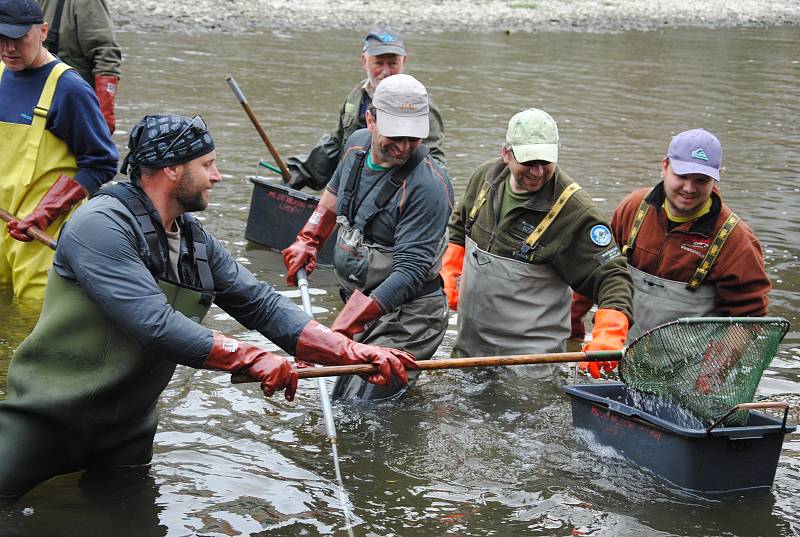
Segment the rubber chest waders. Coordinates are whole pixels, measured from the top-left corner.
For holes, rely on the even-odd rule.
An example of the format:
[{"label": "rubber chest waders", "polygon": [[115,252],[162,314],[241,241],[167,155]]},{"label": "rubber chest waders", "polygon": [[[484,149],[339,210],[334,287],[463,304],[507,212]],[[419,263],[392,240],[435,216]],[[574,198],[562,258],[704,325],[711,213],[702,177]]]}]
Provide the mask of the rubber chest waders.
[{"label": "rubber chest waders", "polygon": [[[34,209],[61,174],[74,177],[77,171],[77,162],[65,143],[46,129],[47,114],[50,109],[58,80],[70,67],[58,61],[50,73],[34,110],[31,125],[0,122],[0,199],[0,206],[19,218],[26,216]],[[48,270],[52,264],[53,250],[37,241],[27,242],[17,241],[8,234],[5,222],[0,221],[0,282],[11,283],[16,296],[24,298],[43,299]],[[56,219],[45,231],[55,237],[69,214],[65,214]],[[0,63],[0,81],[5,71],[5,65]]]},{"label": "rubber chest waders", "polygon": [[[7,401],[0,402],[0,497],[18,495],[50,477],[92,467],[147,464],[152,456],[152,444],[157,425],[156,403],[159,396],[172,377],[176,364],[166,356],[155,355],[143,349],[105,315],[77,283],[62,277],[53,269],[49,275],[42,313],[34,330],[15,351],[9,370]],[[160,280],[158,284],[172,308],[199,323],[205,316],[213,300],[212,283],[203,277],[200,289]],[[181,230],[193,245],[192,261],[202,275],[201,265],[207,264],[205,244],[193,220]]]},{"label": "rubber chest waders", "polygon": [[727,238],[740,220],[736,213],[731,213],[715,237],[708,252],[698,264],[696,271],[688,283],[657,277],[635,268],[630,262],[638,233],[649,211],[650,206],[646,201],[646,195],[638,210],[623,252],[627,257],[634,288],[634,315],[635,323],[629,332],[627,341],[632,342],[639,336],[652,328],[682,317],[705,317],[720,316],[715,307],[716,292],[713,285],[702,283],[715,262]]},{"label": "rubber chest waders", "polygon": [[[458,332],[453,353],[460,356],[483,356],[565,352],[565,339],[570,335],[571,289],[550,265],[534,264],[493,254],[483,250],[468,235],[460,286],[458,316]],[[525,241],[526,250],[533,254],[536,245],[573,193],[581,188],[573,182],[563,192],[550,211]],[[554,365],[510,369],[540,378],[550,378],[558,368]],[[488,184],[481,192],[470,215],[473,221],[484,202],[488,189]]]},{"label": "rubber chest waders", "polygon": [[[377,243],[355,223],[356,214],[365,215],[363,229],[368,229],[369,224],[385,206],[416,167],[428,154],[428,148],[420,147],[404,165],[386,177],[373,201],[352,209],[365,158],[364,152],[357,154],[342,195],[346,214],[337,217],[339,227],[334,255],[335,273],[346,297],[357,288],[368,294],[391,274],[393,262],[393,247]],[[433,266],[419,296],[382,316],[363,333],[356,335],[354,339],[362,343],[399,348],[408,351],[418,360],[430,359],[443,339],[447,324],[448,314],[446,300],[438,274],[441,260],[446,244],[446,235],[441,245],[439,259]],[[367,383],[357,376],[339,377],[331,394],[334,399],[365,400],[379,400],[402,397],[414,383],[419,372],[409,372],[409,385],[403,386],[395,382],[385,387]]]}]

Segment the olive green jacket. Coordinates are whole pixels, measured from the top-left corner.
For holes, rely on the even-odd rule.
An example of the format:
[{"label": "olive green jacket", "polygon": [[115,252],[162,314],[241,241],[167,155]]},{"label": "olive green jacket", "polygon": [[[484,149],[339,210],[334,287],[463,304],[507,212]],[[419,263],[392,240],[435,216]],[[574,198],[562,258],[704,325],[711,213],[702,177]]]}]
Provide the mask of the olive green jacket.
[{"label": "olive green jacket", "polygon": [[[584,190],[576,191],[531,250],[526,250],[525,241],[550,210],[558,197],[573,180],[557,166],[554,176],[540,191],[524,204],[503,215],[498,215],[509,170],[501,157],[480,165],[470,178],[467,188],[449,222],[449,242],[464,246],[467,233],[482,250],[505,257],[534,264],[549,264],[567,284],[580,293],[592,297],[601,308],[609,308],[625,313],[632,320],[632,283],[625,258],[611,236],[608,222]],[[491,189],[469,230],[468,216],[484,183],[488,183]]]},{"label": "olive green jacket", "polygon": [[[121,49],[115,40],[112,22],[107,5],[106,0],[65,0],[58,35],[59,47],[55,53],[62,61],[75,68],[82,77],[93,86],[95,76],[104,75],[120,76],[120,66],[122,59]],[[45,21],[52,25],[59,0],[38,0],[43,12]]]},{"label": "olive green jacket", "polygon": [[[317,190],[323,189],[332,176],[339,162],[348,138],[357,130],[366,128],[366,124],[359,121],[359,112],[363,98],[368,94],[365,89],[366,79],[353,88],[346,98],[340,109],[337,126],[331,133],[323,136],[304,160],[301,156],[288,159],[287,164],[290,169],[299,170],[307,179],[308,185]],[[442,145],[444,137],[444,128],[440,111],[431,98],[429,104],[429,136],[422,141],[430,150],[431,156],[446,169],[446,160]]]}]

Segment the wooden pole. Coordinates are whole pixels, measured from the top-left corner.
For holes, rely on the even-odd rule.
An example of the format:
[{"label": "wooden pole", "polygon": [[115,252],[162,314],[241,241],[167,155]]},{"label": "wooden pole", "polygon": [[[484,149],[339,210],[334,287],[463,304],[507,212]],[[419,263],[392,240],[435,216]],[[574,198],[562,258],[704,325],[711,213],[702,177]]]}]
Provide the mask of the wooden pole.
[{"label": "wooden pole", "polygon": [[[408,370],[428,370],[481,367],[563,363],[583,361],[619,361],[624,355],[624,351],[591,351],[589,352],[576,352],[503,356],[457,358],[432,360],[425,360],[416,362],[416,367],[409,367]],[[373,374],[377,371],[377,366],[370,364],[320,367],[298,369],[299,378],[304,379],[333,376]],[[235,383],[258,382],[249,376],[235,373],[230,380]]]},{"label": "wooden pole", "polygon": [[[35,226],[30,226],[27,231],[27,235],[33,239],[37,240],[55,251],[56,245],[56,240]],[[0,218],[6,222],[10,222],[17,220],[14,216],[4,209],[0,208]]]},{"label": "wooden pole", "polygon": [[284,183],[288,184],[291,176],[288,169],[268,137],[247,101],[245,97],[232,76],[225,78],[256,129],[276,163],[280,169]]}]

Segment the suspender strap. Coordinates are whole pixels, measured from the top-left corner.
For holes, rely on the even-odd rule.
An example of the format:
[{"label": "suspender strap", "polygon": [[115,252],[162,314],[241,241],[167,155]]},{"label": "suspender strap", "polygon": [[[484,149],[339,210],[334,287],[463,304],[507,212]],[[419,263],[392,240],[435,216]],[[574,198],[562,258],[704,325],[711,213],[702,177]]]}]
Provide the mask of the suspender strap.
[{"label": "suspender strap", "polygon": [[551,209],[525,241],[525,244],[531,251],[552,223],[574,193],[581,189],[580,185],[576,183],[570,183],[564,190],[558,198]]},{"label": "suspender strap", "polygon": [[357,187],[364,164],[367,152],[363,150],[359,150],[354,154],[355,161],[352,166],[343,193],[343,207],[349,223],[352,227],[355,216],[353,212],[354,193]]},{"label": "suspender strap", "polygon": [[48,35],[44,44],[48,51],[54,54],[58,54],[59,42],[59,32],[65,0],[58,0],[55,13],[52,22],[49,26],[48,31]]},{"label": "suspender strap", "polygon": [[714,239],[708,251],[696,270],[686,287],[691,291],[697,290],[700,286],[715,262],[725,242],[734,228],[741,219],[732,211],[730,215],[726,220]]},{"label": "suspender strap", "polygon": [[649,192],[643,199],[637,211],[634,222],[631,228],[627,242],[622,249],[622,253],[630,260],[635,241],[639,231],[650,207],[646,200],[649,195]]},{"label": "suspender strap", "polygon": [[210,291],[214,291],[214,282],[208,259],[207,248],[204,238],[205,236],[201,227],[197,221],[192,219],[189,226],[185,226],[188,234],[187,241],[191,248],[191,255],[197,268],[200,281],[200,286],[203,290],[201,303],[210,306],[214,298],[214,294]]},{"label": "suspender strap", "polygon": [[484,204],[491,189],[490,185],[485,182],[480,190],[475,202],[467,217],[467,221],[465,224],[465,233],[467,236],[471,236],[471,229],[476,220],[480,210]]}]

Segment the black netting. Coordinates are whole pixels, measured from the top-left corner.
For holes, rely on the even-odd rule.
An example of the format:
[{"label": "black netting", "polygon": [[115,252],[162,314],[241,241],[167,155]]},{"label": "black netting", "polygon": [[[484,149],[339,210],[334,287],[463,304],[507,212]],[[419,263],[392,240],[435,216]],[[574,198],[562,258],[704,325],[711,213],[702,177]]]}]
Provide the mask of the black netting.
[{"label": "black netting", "polygon": [[[621,379],[630,387],[641,392],[655,394],[685,408],[709,425],[736,405],[752,401],[762,375],[776,353],[780,342],[789,328],[789,322],[781,318],[692,318],[678,320],[659,326],[642,335],[629,346],[619,367]],[[725,421],[725,425],[744,425],[747,421],[747,410],[735,412]]]}]

